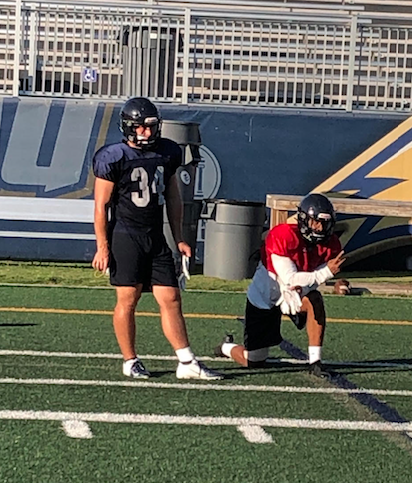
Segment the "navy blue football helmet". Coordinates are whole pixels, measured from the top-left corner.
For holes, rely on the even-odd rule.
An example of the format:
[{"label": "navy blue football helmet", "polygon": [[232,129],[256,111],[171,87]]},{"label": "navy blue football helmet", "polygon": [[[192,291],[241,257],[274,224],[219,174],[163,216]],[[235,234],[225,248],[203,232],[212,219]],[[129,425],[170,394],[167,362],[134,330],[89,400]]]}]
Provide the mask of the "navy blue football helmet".
[{"label": "navy blue football helmet", "polygon": [[[336,221],[336,215],[332,204],[326,196],[319,194],[308,194],[301,202],[298,208],[298,212],[297,216],[299,229],[302,236],[309,244],[322,244],[327,242],[330,238],[333,232]],[[314,230],[310,225],[310,219],[321,223],[322,227],[322,231]]]},{"label": "navy blue football helmet", "polygon": [[[125,103],[120,112],[120,130],[125,136],[127,140],[132,142],[140,147],[148,147],[154,144],[161,135],[161,126],[162,122],[160,114],[157,108],[149,99],[142,97],[137,97],[130,99]],[[151,136],[148,138],[136,134],[136,128],[140,126],[151,128]]]}]

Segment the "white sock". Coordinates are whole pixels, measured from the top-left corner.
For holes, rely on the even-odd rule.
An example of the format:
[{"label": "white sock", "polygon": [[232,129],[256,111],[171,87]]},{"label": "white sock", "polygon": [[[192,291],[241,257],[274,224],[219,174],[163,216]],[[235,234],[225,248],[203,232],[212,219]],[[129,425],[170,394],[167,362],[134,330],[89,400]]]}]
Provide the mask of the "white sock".
[{"label": "white sock", "polygon": [[179,362],[184,363],[189,363],[196,358],[195,357],[195,356],[190,347],[190,346],[184,348],[176,350],[175,352]]},{"label": "white sock", "polygon": [[221,347],[222,352],[226,357],[231,358],[231,355],[230,355],[233,348],[237,346],[237,344],[231,343],[223,343]]},{"label": "white sock", "polygon": [[308,347],[309,363],[311,364],[320,360],[321,360],[321,353],[322,347],[320,346],[310,346]]}]

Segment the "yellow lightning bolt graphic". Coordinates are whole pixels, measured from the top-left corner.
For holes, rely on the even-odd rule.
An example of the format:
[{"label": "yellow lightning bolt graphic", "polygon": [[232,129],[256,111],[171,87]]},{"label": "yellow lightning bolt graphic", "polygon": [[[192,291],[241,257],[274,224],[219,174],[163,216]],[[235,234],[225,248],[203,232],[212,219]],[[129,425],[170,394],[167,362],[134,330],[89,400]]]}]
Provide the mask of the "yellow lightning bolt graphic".
[{"label": "yellow lightning bolt graphic", "polygon": [[379,200],[412,201],[412,142],[411,142],[380,166],[371,172],[367,177],[370,178],[391,178],[402,179],[403,181],[395,185],[372,196],[371,198]]},{"label": "yellow lightning bolt graphic", "polygon": [[[380,199],[404,201],[405,200],[412,201],[412,190],[410,190],[412,179],[412,160],[411,145],[407,145],[404,149],[400,150],[395,156],[369,174],[369,177],[376,176],[384,177],[405,179],[406,181],[373,196],[376,199]],[[314,192],[325,193],[331,191],[340,183],[393,143],[412,128],[412,117],[410,117],[381,139],[362,153],[325,181],[315,188]],[[345,194],[354,194],[359,191],[360,187],[356,187],[353,191],[346,191]],[[404,197],[399,197],[401,191]],[[392,167],[393,161],[395,163]]]}]

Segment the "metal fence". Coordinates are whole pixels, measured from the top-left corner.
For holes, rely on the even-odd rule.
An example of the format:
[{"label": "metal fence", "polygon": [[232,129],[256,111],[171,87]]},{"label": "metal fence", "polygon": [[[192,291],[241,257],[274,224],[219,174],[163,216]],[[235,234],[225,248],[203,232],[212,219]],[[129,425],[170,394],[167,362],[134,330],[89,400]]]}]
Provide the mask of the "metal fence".
[{"label": "metal fence", "polygon": [[285,9],[285,5],[270,9],[215,8],[181,2],[181,7],[170,2],[113,3],[51,1],[47,2],[0,1],[0,94],[7,95],[116,99],[142,95],[161,101],[184,103],[199,103],[317,108],[385,110],[411,111],[412,77],[412,20],[408,24],[408,16],[387,18],[363,12],[361,7],[329,6],[326,10],[312,9],[309,5]]}]

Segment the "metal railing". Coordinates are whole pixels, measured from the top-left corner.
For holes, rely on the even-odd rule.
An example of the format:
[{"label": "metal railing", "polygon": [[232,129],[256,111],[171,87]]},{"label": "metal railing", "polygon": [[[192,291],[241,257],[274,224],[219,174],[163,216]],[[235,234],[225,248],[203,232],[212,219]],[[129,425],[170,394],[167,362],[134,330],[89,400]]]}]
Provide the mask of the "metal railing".
[{"label": "metal railing", "polygon": [[142,95],[161,101],[184,103],[203,103],[314,108],[386,110],[410,111],[412,79],[412,19],[406,13],[399,19],[366,12],[359,6],[324,5],[272,3],[270,9],[258,6],[266,2],[256,2],[254,11],[250,11],[250,2],[241,2],[237,8],[224,2],[180,2],[166,1],[133,2],[81,0],[70,2],[51,0],[47,2],[0,1],[0,95],[116,99]]}]

